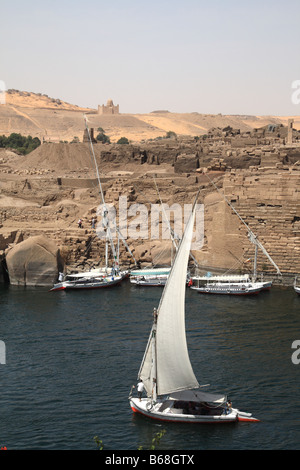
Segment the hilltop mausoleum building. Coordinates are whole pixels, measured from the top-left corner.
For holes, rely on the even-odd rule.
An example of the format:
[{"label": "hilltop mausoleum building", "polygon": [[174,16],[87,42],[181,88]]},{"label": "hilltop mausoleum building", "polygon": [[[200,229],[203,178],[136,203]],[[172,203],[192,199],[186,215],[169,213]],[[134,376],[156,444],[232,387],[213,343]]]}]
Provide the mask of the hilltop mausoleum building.
[{"label": "hilltop mausoleum building", "polygon": [[119,105],[116,105],[116,107],[113,103],[113,100],[109,99],[106,105],[98,105],[98,114],[105,115],[110,115],[119,114]]}]

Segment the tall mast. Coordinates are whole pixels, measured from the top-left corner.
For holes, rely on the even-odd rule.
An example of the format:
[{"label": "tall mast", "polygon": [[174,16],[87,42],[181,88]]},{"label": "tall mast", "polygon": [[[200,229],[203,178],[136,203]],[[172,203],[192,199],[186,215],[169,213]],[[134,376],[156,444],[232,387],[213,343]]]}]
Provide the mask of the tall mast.
[{"label": "tall mast", "polygon": [[254,277],[253,281],[256,281],[257,275],[257,263],[258,247],[256,243],[255,248],[254,264],[253,275],[253,279]]},{"label": "tall mast", "polygon": [[84,114],[84,118],[86,129],[88,136],[90,146],[94,162],[96,173],[98,181],[99,188],[103,205],[104,205],[104,209],[106,209],[103,191],[99,173],[98,167],[91,138],[89,130],[87,123],[87,119],[85,115]]},{"label": "tall mast", "polygon": [[[92,142],[89,130],[87,123],[87,119],[85,115],[84,116],[85,125],[91,150],[96,171],[97,178],[98,180],[99,190],[101,197],[102,203],[104,207],[103,216],[103,222],[106,228],[107,232],[107,237],[110,241],[111,246],[115,264],[119,269],[119,252],[117,256],[113,242],[110,228],[109,223],[107,216],[108,213],[104,197],[100,176],[96,159]],[[114,218],[114,223],[116,232],[124,243],[124,245],[132,257],[136,266],[137,263],[133,255],[120,230],[117,226],[115,219]]]},{"label": "tall mast", "polygon": [[154,308],[153,316],[152,341],[152,399],[155,403],[157,396],[157,354],[156,341],[157,319],[157,310],[158,309]]},{"label": "tall mast", "polygon": [[[113,256],[114,264],[119,269],[119,263],[117,259],[116,253],[112,237],[108,217],[108,212],[105,201],[100,176],[96,159],[92,142],[89,130],[87,123],[87,119],[85,115],[84,116],[85,125],[88,136],[90,147],[94,162],[100,193],[103,206],[103,224],[106,229],[106,244],[110,241]],[[106,253],[106,270],[108,261]]]}]

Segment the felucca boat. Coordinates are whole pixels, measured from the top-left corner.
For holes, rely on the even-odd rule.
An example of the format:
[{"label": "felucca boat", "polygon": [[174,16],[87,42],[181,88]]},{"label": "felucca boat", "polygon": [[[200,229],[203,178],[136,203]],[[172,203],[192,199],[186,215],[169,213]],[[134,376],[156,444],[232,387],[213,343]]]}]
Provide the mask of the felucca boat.
[{"label": "felucca boat", "polygon": [[157,310],[154,308],[153,324],[139,372],[137,377],[143,384],[148,397],[133,397],[132,388],[128,397],[132,411],[157,420],[176,422],[203,423],[227,423],[239,421],[258,421],[249,413],[242,412],[232,407],[225,396],[206,392],[202,388],[195,377],[189,357],[187,346],[185,328],[185,303],[186,275],[194,224],[196,200],[180,244]]},{"label": "felucca boat", "polygon": [[[53,287],[50,291],[68,290],[105,288],[114,286],[120,284],[123,280],[129,276],[129,270],[121,269],[119,265],[119,244],[121,240],[130,254],[133,258],[136,265],[136,261],[130,249],[115,221],[115,230],[118,237],[117,246],[116,248],[114,242],[112,235],[112,232],[108,215],[108,210],[105,201],[98,167],[92,141],[87,123],[86,117],[84,117],[86,129],[89,141],[91,153],[95,168],[99,188],[99,192],[103,208],[102,217],[103,218],[102,223],[106,233],[105,246],[105,267],[93,269],[89,271],[82,272],[65,275],[61,274],[61,278]],[[108,251],[109,245],[111,249],[112,261],[112,266],[108,267]]]},{"label": "felucca boat", "polygon": [[234,275],[230,276],[226,275],[210,276],[196,276],[192,277],[192,289],[200,293],[209,294],[245,295],[250,295],[257,294],[262,291],[270,290],[272,286],[272,281],[264,281],[261,277],[261,280],[258,279],[257,268],[258,248],[261,250],[275,268],[278,275],[282,275],[279,268],[253,232],[230,202],[210,178],[206,175],[206,176],[231,209],[245,226],[247,230],[249,240],[255,247],[253,273],[251,277],[247,274],[238,276],[239,275]]},{"label": "felucca boat", "polygon": [[166,282],[171,269],[171,266],[166,268],[148,268],[137,270],[132,270],[130,273],[130,282],[138,286],[149,286],[153,287],[160,286],[165,286]]},{"label": "felucca boat", "polygon": [[200,293],[209,294],[239,295],[248,295],[260,293],[263,288],[262,283],[251,282],[251,280],[248,275],[242,275],[238,276],[232,275],[221,275],[219,276],[197,276],[192,278],[193,285],[190,285],[191,289],[195,290]]},{"label": "felucca boat", "polygon": [[74,273],[73,275],[66,276],[66,279],[59,282],[54,285],[50,291],[68,290],[91,289],[96,289],[103,288],[112,287],[121,283],[124,277],[120,275],[112,275],[108,276],[107,274],[89,276],[85,276],[80,273],[77,277]]}]

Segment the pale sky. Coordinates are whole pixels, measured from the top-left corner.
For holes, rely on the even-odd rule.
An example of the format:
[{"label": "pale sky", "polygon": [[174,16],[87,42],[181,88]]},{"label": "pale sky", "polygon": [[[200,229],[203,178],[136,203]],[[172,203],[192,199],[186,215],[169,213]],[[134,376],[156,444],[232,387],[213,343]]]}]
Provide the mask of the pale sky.
[{"label": "pale sky", "polygon": [[0,78],[8,88],[41,93],[81,106],[94,108],[110,99],[120,106],[120,113],[145,113],[163,109],[171,112],[274,115],[300,115],[300,104],[292,104],[292,83],[300,78],[300,0],[281,1],[275,0],[239,0],[151,0],[0,0]]}]

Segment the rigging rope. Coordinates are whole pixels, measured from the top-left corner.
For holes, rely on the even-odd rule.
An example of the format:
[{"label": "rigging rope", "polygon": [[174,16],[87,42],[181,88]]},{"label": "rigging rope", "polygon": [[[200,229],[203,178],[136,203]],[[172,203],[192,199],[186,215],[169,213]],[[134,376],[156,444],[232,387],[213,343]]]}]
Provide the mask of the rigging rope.
[{"label": "rigging rope", "polygon": [[205,175],[207,178],[213,185],[216,189],[218,193],[222,196],[225,201],[237,216],[247,229],[250,242],[254,244],[260,248],[275,268],[277,272],[278,275],[282,275],[281,274],[280,270],[276,264],[272,259],[268,253],[259,241],[256,235],[252,232],[250,228],[238,213],[236,210],[228,200],[225,195],[221,192],[217,186],[209,177],[205,172]]}]

